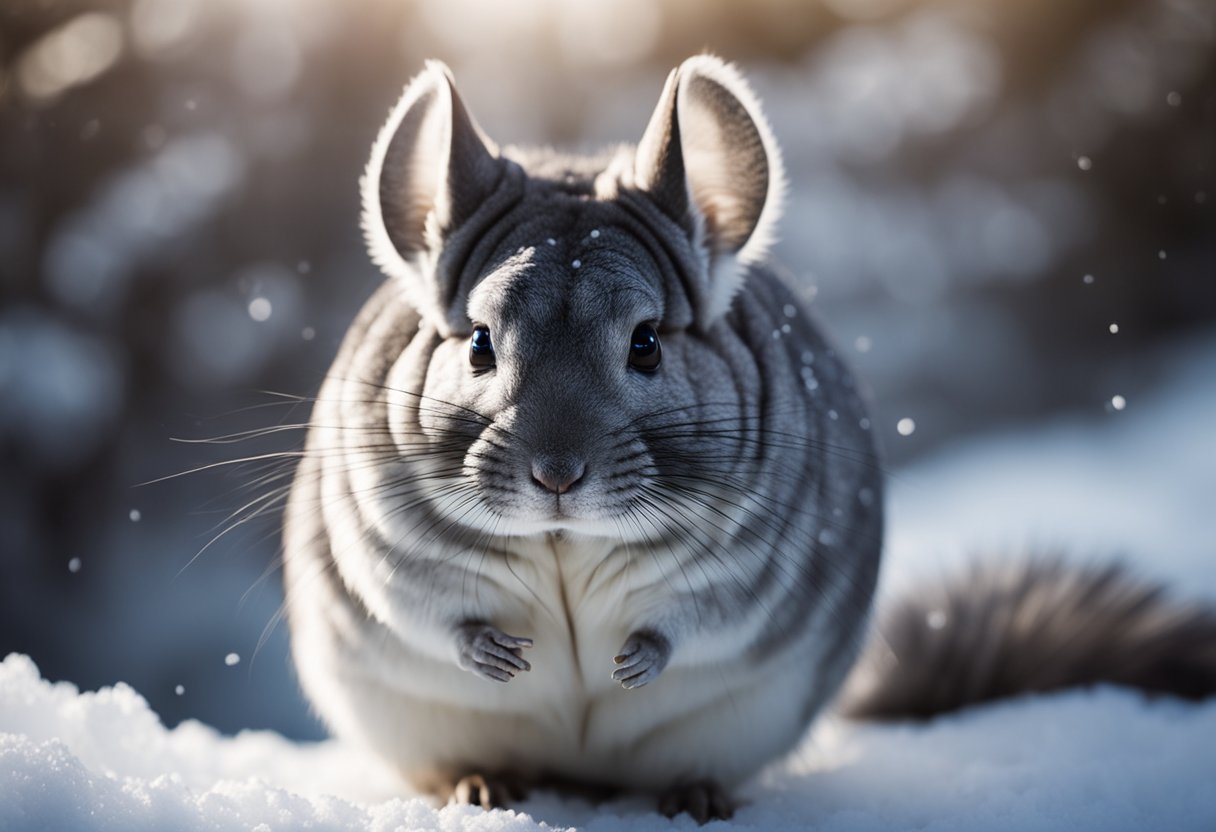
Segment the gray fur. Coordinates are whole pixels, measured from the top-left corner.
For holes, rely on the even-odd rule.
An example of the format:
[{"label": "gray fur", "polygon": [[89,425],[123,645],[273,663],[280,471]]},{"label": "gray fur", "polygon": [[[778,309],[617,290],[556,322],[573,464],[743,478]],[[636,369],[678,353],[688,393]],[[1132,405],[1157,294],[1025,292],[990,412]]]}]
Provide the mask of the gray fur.
[{"label": "gray fur", "polygon": [[[494,147],[465,111],[444,67],[433,64],[411,84],[377,144],[365,180],[365,231],[374,257],[390,276],[353,324],[320,394],[287,513],[285,571],[295,659],[305,688],[333,731],[373,748],[418,785],[458,782],[478,802],[502,790],[466,776],[500,773],[668,793],[667,806],[720,807],[728,789],[792,746],[851,666],[866,621],[881,550],[881,482],[865,411],[848,371],[817,330],[794,293],[762,259],[779,206],[782,177],[776,148],[743,79],[718,60],[699,56],[674,72],[638,153],[626,146],[594,159]],[[663,364],[652,374],[629,368],[630,333],[647,321],[661,332]],[[489,326],[498,364],[482,373],[469,365],[469,339],[475,325]],[[549,482],[578,481],[563,494],[535,480]]]},{"label": "gray fur", "polygon": [[[318,397],[285,520],[285,577],[295,659],[304,687],[333,731],[382,755],[415,785],[489,808],[538,783],[651,790],[666,814],[688,812],[700,821],[731,815],[729,789],[793,746],[848,673],[864,633],[882,545],[882,485],[865,411],[849,373],[765,255],[781,202],[780,158],[754,98],[733,68],[702,55],[672,72],[640,143],[586,158],[493,145],[465,110],[446,68],[434,62],[410,84],[374,147],[363,184],[365,231],[372,257],[390,276],[353,323]],[[850,717],[924,716],[1017,692],[1107,681],[1198,698],[1216,689],[1216,617],[1210,609],[1177,607],[1116,569],[1082,569],[1036,560],[1029,565],[977,567],[958,583],[924,588],[893,608],[839,706]],[[642,322],[659,328],[664,360],[653,374],[629,368],[630,333]],[[477,326],[489,327],[498,363],[480,370],[469,363],[470,337]]]},{"label": "gray fur", "polygon": [[854,718],[881,719],[926,718],[969,705],[1020,694],[1104,683],[1134,687],[1150,693],[1201,699],[1216,694],[1216,608],[1170,601],[1161,587],[1136,579],[1119,566],[1079,566],[1046,557],[1005,563],[982,560],[950,580],[919,585],[882,610],[879,639],[873,640],[841,697],[840,712]]}]

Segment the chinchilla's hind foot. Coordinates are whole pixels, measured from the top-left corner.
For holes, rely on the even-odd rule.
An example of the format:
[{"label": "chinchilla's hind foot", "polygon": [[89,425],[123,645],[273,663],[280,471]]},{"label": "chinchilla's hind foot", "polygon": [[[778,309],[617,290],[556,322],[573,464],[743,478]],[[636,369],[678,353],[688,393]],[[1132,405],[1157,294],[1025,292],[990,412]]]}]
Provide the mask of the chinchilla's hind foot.
[{"label": "chinchilla's hind foot", "polygon": [[447,801],[449,805],[472,805],[479,806],[488,811],[495,808],[505,808],[508,804],[526,799],[527,790],[517,778],[484,774],[468,774],[456,780],[452,787]]},{"label": "chinchilla's hind foot", "polygon": [[722,787],[712,781],[698,781],[673,787],[660,796],[658,806],[660,812],[670,818],[686,812],[701,825],[711,820],[728,820],[734,815],[734,803]]}]

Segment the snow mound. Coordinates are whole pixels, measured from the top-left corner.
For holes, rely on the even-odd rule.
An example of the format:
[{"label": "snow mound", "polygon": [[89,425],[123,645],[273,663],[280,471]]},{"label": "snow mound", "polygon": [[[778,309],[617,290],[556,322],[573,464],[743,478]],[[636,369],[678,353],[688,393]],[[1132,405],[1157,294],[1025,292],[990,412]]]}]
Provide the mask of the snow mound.
[{"label": "snow mound", "polygon": [[[1210,782],[1216,763],[1216,703],[1192,705],[1166,699],[1147,701],[1133,692],[1101,689],[1013,701],[920,725],[859,725],[827,717],[792,757],[770,769],[743,791],[744,805],[726,828],[765,830],[1006,830],[1210,830],[1216,827],[1216,792]],[[514,811],[485,812],[469,807],[437,808],[427,799],[405,795],[392,776],[341,743],[294,744],[266,731],[225,737],[194,721],[167,731],[139,694],[124,684],[83,694],[70,684],[46,682],[28,657],[15,654],[0,662],[0,830],[355,830],[483,830],[487,832],[570,829],[605,832],[696,827],[688,817],[668,822],[640,798],[621,799],[599,807],[541,791]]]}]

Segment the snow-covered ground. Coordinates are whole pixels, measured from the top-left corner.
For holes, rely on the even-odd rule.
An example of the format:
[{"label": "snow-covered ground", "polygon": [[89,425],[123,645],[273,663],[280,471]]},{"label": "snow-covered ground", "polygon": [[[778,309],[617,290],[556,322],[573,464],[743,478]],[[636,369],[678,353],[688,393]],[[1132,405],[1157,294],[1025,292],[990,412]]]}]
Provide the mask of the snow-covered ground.
[{"label": "snow-covered ground", "polygon": [[[1098,689],[1008,701],[919,725],[860,725],[825,717],[794,756],[774,766],[742,791],[746,803],[728,827],[743,829],[890,830],[1216,830],[1216,701],[1196,706],[1166,699],[1149,702],[1129,691]],[[0,830],[292,830],[296,829],[517,830],[549,829],[638,830],[673,828],[642,799],[632,798],[597,806],[540,792],[511,813],[437,807],[402,794],[390,775],[339,743],[295,744],[264,731],[226,738],[193,721],[167,731],[137,692],[122,684],[93,693],[43,681],[31,659],[13,655],[0,664]],[[1216,598],[1216,514],[1211,496],[1216,493],[1216,342],[1208,339],[1183,351],[1153,395],[1024,431],[957,445],[895,475],[891,492],[891,545],[884,591],[895,591],[911,577],[928,577],[966,556],[1017,556],[1028,547],[1057,546],[1091,559],[1121,555],[1142,573],[1176,586],[1182,596]],[[694,827],[686,816],[673,822],[676,828]]]},{"label": "snow-covered ground", "polygon": [[[826,719],[794,758],[774,768],[744,790],[746,804],[729,826],[740,829],[890,830],[895,829],[954,830],[1211,830],[1216,819],[1216,793],[1210,782],[1216,767],[1216,703],[1193,707],[1169,700],[1147,704],[1132,693],[1103,689],[1011,702],[936,721],[931,726],[859,726]],[[348,830],[530,830],[574,828],[606,832],[673,828],[642,799],[621,800],[597,807],[540,793],[514,811],[487,813],[469,807],[436,809],[423,799],[394,797],[391,779],[336,742],[295,746],[274,734],[259,732],[226,738],[195,722],[166,731],[136,691],[122,685],[83,695],[67,684],[41,681],[31,660],[14,654],[0,665],[0,790],[0,830]],[[673,824],[679,829],[696,826],[686,816]]]},{"label": "snow-covered ground", "polygon": [[921,462],[894,472],[889,482],[889,538],[883,576],[888,588],[897,590],[905,579],[929,577],[973,557],[1019,557],[1029,550],[1053,552],[1090,561],[1118,558],[1146,577],[1174,585],[1188,595],[1216,600],[1216,334],[1208,333],[1158,352],[1151,373],[1159,382],[1144,397],[1128,396],[1117,410],[1110,402],[1094,402],[1086,413],[1045,422],[1032,430],[977,437],[955,443]]}]

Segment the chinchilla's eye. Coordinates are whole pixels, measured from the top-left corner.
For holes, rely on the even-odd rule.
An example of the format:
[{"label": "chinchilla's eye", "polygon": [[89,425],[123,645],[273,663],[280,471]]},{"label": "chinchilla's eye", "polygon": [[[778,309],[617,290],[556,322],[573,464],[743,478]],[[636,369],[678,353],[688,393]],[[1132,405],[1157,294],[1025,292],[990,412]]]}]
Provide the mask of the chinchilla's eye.
[{"label": "chinchilla's eye", "polygon": [[469,359],[472,366],[479,369],[493,367],[495,363],[495,355],[488,327],[479,325],[475,327],[470,343]]},{"label": "chinchilla's eye", "polygon": [[644,323],[638,325],[632,333],[629,357],[629,365],[635,369],[647,372],[653,372],[659,366],[661,359],[661,347],[657,332],[652,325]]}]

